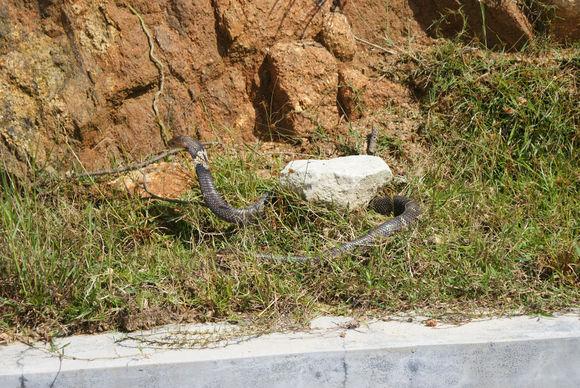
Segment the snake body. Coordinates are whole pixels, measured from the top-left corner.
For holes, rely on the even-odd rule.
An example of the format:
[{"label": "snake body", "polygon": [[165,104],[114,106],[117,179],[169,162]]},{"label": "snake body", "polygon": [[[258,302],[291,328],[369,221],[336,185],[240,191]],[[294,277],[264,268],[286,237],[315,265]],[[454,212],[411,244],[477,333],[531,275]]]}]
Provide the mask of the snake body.
[{"label": "snake body", "polygon": [[[265,194],[254,204],[245,208],[234,208],[225,201],[215,187],[209,164],[206,150],[200,142],[186,136],[179,136],[174,138],[169,142],[170,146],[185,148],[192,157],[203,198],[206,205],[216,216],[231,223],[242,225],[255,221],[264,211],[265,205],[269,198],[270,194]],[[417,219],[421,212],[418,204],[413,200],[403,196],[396,196],[392,197],[376,197],[369,206],[374,210],[385,215],[393,214],[394,218],[382,223],[362,236],[323,252],[322,256],[328,258],[335,258],[359,246],[367,246],[377,239],[389,236],[405,228]],[[259,257],[275,259],[280,258],[299,261],[311,259],[305,256],[277,256],[269,254],[264,254]]]},{"label": "snake body", "polygon": [[392,197],[377,197],[371,202],[370,207],[379,213],[385,215],[393,214],[395,217],[383,223],[372,229],[364,235],[327,251],[324,255],[332,258],[337,257],[353,249],[358,246],[369,246],[375,239],[387,237],[399,231],[404,229],[410,224],[417,219],[420,214],[420,208],[416,202],[404,196],[396,196]]},{"label": "snake body", "polygon": [[206,150],[202,144],[198,141],[186,136],[177,136],[170,140],[169,145],[175,147],[180,147],[186,149],[193,159],[197,177],[205,204],[215,215],[224,220],[231,223],[241,225],[251,223],[264,211],[264,207],[269,197],[268,194],[263,195],[256,203],[248,207],[239,209],[233,207],[226,202],[215,187],[213,177],[209,169],[209,163]]}]

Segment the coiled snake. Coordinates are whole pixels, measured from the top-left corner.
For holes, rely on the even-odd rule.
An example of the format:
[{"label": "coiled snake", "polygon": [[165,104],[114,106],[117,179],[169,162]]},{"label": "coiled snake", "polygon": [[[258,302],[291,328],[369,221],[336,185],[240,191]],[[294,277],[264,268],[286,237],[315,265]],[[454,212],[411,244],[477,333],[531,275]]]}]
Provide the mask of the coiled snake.
[{"label": "coiled snake", "polygon": [[[228,222],[241,225],[253,222],[263,213],[265,205],[271,196],[265,193],[256,203],[248,207],[240,209],[232,207],[227,203],[216,189],[210,169],[206,150],[200,142],[186,136],[177,136],[168,143],[172,146],[186,149],[192,157],[203,198],[206,205],[216,216]],[[379,225],[360,237],[323,252],[322,256],[326,258],[335,258],[356,247],[368,245],[379,237],[387,237],[405,228],[417,219],[420,214],[420,207],[415,201],[403,196],[396,196],[392,197],[378,197],[371,201],[370,208],[386,216],[393,213],[395,217]],[[312,258],[305,256],[275,256],[270,254],[258,255],[262,258],[278,258],[303,261]]]}]

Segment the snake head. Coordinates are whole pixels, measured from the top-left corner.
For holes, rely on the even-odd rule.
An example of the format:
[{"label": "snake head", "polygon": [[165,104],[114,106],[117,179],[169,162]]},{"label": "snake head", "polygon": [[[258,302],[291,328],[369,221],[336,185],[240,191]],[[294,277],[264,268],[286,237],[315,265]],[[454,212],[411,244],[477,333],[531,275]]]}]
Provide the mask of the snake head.
[{"label": "snake head", "polygon": [[169,146],[177,148],[186,148],[184,149],[203,147],[199,141],[195,140],[188,136],[177,136],[173,138],[168,142]]},{"label": "snake head", "polygon": [[205,149],[202,143],[197,140],[195,140],[188,136],[177,136],[173,138],[167,143],[172,147],[181,148],[186,149],[190,154],[195,164],[199,164],[206,168],[209,168],[209,164],[207,154]]}]

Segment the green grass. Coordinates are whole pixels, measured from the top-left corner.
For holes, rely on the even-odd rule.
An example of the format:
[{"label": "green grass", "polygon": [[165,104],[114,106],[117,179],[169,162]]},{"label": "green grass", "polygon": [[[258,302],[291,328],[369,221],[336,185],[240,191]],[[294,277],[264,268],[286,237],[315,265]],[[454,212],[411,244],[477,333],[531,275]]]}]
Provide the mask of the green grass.
[{"label": "green grass", "polygon": [[[185,206],[95,194],[61,182],[23,189],[4,176],[0,196],[0,331],[49,335],[95,331],[113,328],[131,329],[180,320],[248,320],[271,324],[283,320],[299,322],[317,313],[371,312],[377,314],[418,311],[437,317],[519,312],[544,313],[579,306],[578,179],[578,49],[513,55],[467,50],[450,42],[414,56],[414,73],[408,76],[420,96],[425,119],[419,139],[429,150],[422,175],[408,171],[409,185],[393,184],[386,192],[404,192],[420,200],[425,213],[417,226],[388,240],[384,244],[330,261],[307,263],[266,262],[255,259],[255,252],[315,253],[355,237],[382,220],[381,216],[368,212],[345,213],[311,206],[277,187],[274,179],[257,178],[255,170],[269,168],[275,176],[283,164],[281,157],[244,150],[210,150],[211,164],[221,190],[232,204],[242,206],[266,191],[274,190],[279,194],[261,223],[240,230],[217,220],[204,206]],[[396,157],[407,158],[398,139],[382,138],[379,149]],[[201,204],[199,190],[193,189],[188,198]]]}]

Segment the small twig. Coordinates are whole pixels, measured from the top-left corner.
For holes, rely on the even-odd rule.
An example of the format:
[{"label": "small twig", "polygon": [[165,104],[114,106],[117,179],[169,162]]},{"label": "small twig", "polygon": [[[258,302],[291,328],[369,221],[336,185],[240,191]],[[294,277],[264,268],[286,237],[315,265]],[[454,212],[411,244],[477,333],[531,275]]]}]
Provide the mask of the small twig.
[{"label": "small twig", "polygon": [[96,177],[106,175],[111,175],[139,169],[145,167],[162,159],[173,154],[175,154],[183,150],[182,148],[173,148],[158,155],[142,162],[137,163],[117,168],[111,169],[100,170],[89,172],[77,174],[71,174],[71,176],[76,178],[91,177]]},{"label": "small twig", "polygon": [[[106,175],[111,175],[118,174],[139,169],[145,167],[158,161],[168,156],[178,153],[184,149],[182,148],[172,148],[170,149],[142,162],[140,162],[126,166],[120,167],[113,169],[107,169],[88,172],[75,174],[71,172],[67,173],[68,177],[80,178],[89,177],[96,177]],[[220,144],[219,142],[202,142],[203,146],[207,147],[215,145]],[[80,161],[75,153],[76,160],[80,163]]]},{"label": "small twig", "polygon": [[129,4],[127,4],[128,8],[132,11],[134,15],[138,17],[142,29],[147,37],[149,46],[149,56],[151,60],[157,68],[159,73],[159,84],[158,89],[154,96],[152,106],[156,119],[161,131],[161,136],[165,146],[171,137],[172,137],[170,132],[166,127],[160,114],[158,107],[158,101],[160,96],[163,92],[165,79],[164,68],[163,63],[155,56],[154,51],[155,44],[152,36],[144,21],[143,17]]},{"label": "small twig", "polygon": [[376,150],[377,141],[378,135],[378,131],[376,127],[373,127],[370,134],[367,137],[367,148],[366,153],[369,155],[374,155]]},{"label": "small twig", "polygon": [[387,53],[393,55],[399,54],[399,51],[389,49],[373,43],[358,37],[356,36],[354,37],[356,41],[360,42],[375,48]]}]

